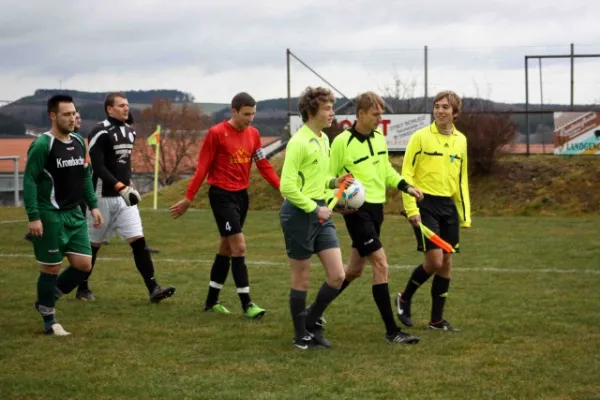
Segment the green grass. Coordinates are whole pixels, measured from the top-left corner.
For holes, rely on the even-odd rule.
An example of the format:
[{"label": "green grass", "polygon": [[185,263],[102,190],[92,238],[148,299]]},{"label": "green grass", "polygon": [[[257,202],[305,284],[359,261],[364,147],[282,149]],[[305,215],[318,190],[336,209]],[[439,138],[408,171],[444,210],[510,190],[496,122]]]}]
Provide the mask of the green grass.
[{"label": "green grass", "polygon": [[[408,331],[423,339],[417,346],[389,345],[383,338],[383,326],[370,293],[370,268],[337,299],[326,312],[328,335],[334,345],[333,349],[302,353],[291,348],[292,329],[288,308],[289,274],[277,212],[251,211],[246,227],[252,295],[269,312],[261,321],[244,320],[230,275],[222,294],[222,302],[235,313],[225,317],[202,312],[210,266],[217,245],[217,232],[210,211],[193,211],[174,222],[166,212],[142,212],[148,243],[162,252],[154,257],[159,283],[176,285],[177,294],[159,305],[150,305],[141,279],[134,266],[129,247],[116,238],[103,249],[90,283],[98,299],[92,303],[77,302],[72,294],[59,301],[57,318],[73,335],[64,339],[41,335],[41,318],[33,309],[37,271],[30,244],[22,240],[27,223],[10,221],[24,219],[24,210],[4,208],[0,210],[0,284],[2,288],[0,306],[0,394],[2,399],[131,399],[136,398],[283,399],[597,399],[600,392],[600,314],[599,217],[574,218],[552,217],[476,217],[473,228],[462,232],[461,254],[457,256],[446,315],[463,332],[451,334],[426,330],[430,306],[429,282],[415,296],[413,310],[416,326]],[[389,215],[384,225],[383,240],[391,264],[390,285],[392,293],[403,288],[412,267],[422,259],[414,250],[414,239],[404,219]],[[324,275],[315,256],[308,300],[312,300]],[[345,256],[350,243],[342,221],[336,216]]]},{"label": "green grass", "polygon": [[[591,156],[587,157],[524,156],[504,155],[498,158],[497,166],[490,175],[470,178],[470,190],[473,215],[478,216],[565,216],[600,215],[600,157]],[[251,175],[251,184],[249,191],[251,198],[250,206],[256,210],[279,210],[280,198],[262,177],[254,165]],[[185,179],[161,190],[158,199],[159,207],[168,207],[182,198],[185,193],[189,180]],[[396,190],[389,189],[388,194],[388,201],[385,207],[386,213],[398,215],[403,208],[401,194]],[[207,192],[208,186],[203,184],[191,207],[202,208],[209,208]],[[391,161],[397,171],[401,172],[402,157],[390,157]],[[271,161],[279,176],[282,168],[282,159],[277,157]],[[148,193],[148,202],[152,204],[152,193]]]}]

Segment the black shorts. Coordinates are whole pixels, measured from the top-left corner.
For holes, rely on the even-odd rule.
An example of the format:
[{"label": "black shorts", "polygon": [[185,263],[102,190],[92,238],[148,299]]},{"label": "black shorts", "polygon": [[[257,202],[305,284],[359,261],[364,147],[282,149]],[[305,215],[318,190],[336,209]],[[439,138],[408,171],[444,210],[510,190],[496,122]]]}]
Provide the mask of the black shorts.
[{"label": "black shorts", "polygon": [[246,189],[239,191],[233,192],[222,189],[216,186],[211,186],[208,191],[211,208],[221,237],[226,237],[241,233],[247,215],[249,203],[248,193]]},{"label": "black shorts", "polygon": [[[459,253],[459,237],[460,225],[458,212],[452,198],[435,196],[425,194],[423,199],[418,204],[422,224],[438,235],[452,246]],[[414,228],[415,235],[417,242],[417,251],[421,252],[425,252],[439,247],[427,239],[422,233],[420,228]]]},{"label": "black shorts", "polygon": [[380,240],[381,227],[384,219],[384,209],[383,204],[365,203],[355,212],[344,216],[345,223],[351,239],[353,248],[356,248],[360,256],[364,257],[382,248]]}]

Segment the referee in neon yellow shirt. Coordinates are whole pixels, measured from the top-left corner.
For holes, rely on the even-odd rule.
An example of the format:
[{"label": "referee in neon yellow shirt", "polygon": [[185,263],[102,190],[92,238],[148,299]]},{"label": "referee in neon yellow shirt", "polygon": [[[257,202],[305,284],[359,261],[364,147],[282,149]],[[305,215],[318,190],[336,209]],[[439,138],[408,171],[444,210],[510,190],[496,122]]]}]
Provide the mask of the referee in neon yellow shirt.
[{"label": "referee in neon yellow shirt", "polygon": [[459,331],[443,317],[444,306],[449,290],[452,265],[452,254],[444,254],[443,250],[425,238],[418,225],[421,222],[459,251],[459,227],[470,228],[471,222],[467,159],[467,140],[464,134],[458,131],[453,122],[461,113],[462,99],[452,91],[442,91],[435,96],[433,104],[434,123],[417,131],[411,136],[404,156],[402,173],[409,183],[419,187],[424,194],[424,198],[418,203],[410,196],[403,194],[403,201],[410,224],[414,227],[418,250],[425,253],[424,262],[413,271],[403,292],[396,295],[397,312],[402,323],[407,326],[412,326],[411,300],[414,293],[421,286],[433,275],[431,290],[432,306],[429,328],[434,330]]},{"label": "referee in neon yellow shirt", "polygon": [[393,188],[420,199],[422,195],[421,191],[411,186],[394,168],[389,159],[387,142],[385,137],[377,128],[381,124],[384,105],[383,99],[374,92],[365,92],[356,97],[356,121],[352,127],[339,134],[332,142],[331,151],[330,170],[333,175],[342,175],[349,172],[365,187],[366,198],[364,203],[356,212],[348,213],[343,211],[345,223],[352,242],[352,247],[345,271],[347,276],[340,289],[340,293],[355,279],[361,276],[367,261],[371,265],[373,274],[372,285],[372,295],[386,329],[385,338],[388,342],[410,344],[419,342],[419,338],[403,332],[396,323],[388,286],[388,262],[380,238],[381,229],[384,219],[384,205],[386,201],[386,188]]},{"label": "referee in neon yellow shirt", "polygon": [[[328,305],[334,300],[345,277],[343,262],[335,225],[330,219],[332,212],[326,205],[327,191],[341,186],[347,175],[337,178],[329,173],[330,146],[328,136],[321,130],[331,126],[334,115],[333,107],[335,100],[332,92],[328,89],[320,87],[314,88],[309,87],[300,95],[298,108],[304,123],[287,144],[285,158],[280,181],[280,192],[285,198],[280,210],[280,221],[284,236],[287,253],[291,268],[290,311],[295,333],[293,346],[301,350],[305,350],[322,347],[331,347],[331,342],[324,337],[322,325],[317,323]],[[312,254],[317,254],[326,272],[326,280],[318,291],[315,301],[307,312],[306,303]]]}]

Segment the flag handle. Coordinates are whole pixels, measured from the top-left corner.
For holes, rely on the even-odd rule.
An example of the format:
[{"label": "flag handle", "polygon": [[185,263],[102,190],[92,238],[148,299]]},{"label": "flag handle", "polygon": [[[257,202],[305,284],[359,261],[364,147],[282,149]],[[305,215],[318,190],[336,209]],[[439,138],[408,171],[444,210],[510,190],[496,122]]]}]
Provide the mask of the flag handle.
[{"label": "flag handle", "polygon": [[156,149],[154,171],[154,186],[153,203],[153,207],[155,211],[157,208],[158,185],[158,181],[159,163],[160,140],[158,140],[156,144]]}]

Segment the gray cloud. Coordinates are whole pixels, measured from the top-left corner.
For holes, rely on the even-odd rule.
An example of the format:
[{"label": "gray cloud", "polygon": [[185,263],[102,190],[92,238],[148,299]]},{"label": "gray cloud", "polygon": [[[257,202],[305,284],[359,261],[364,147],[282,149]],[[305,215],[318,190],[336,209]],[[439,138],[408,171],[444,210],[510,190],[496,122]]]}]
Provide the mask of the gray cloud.
[{"label": "gray cloud", "polygon": [[[568,43],[600,44],[600,34],[593,19],[600,11],[596,1],[582,0],[568,6],[556,0],[517,1],[513,0],[480,2],[459,0],[446,2],[371,0],[281,2],[277,0],[256,0],[252,3],[230,0],[198,2],[142,0],[90,2],[63,0],[59,4],[41,1],[16,2],[0,0],[0,97],[29,95],[32,85],[47,81],[46,87],[56,86],[58,80],[75,83],[82,91],[101,82],[141,89],[148,85],[176,84],[193,88],[209,86],[214,96],[220,87],[226,88],[219,98],[229,98],[230,86],[244,86],[250,76],[274,80],[273,69],[285,73],[285,49],[289,48],[318,71],[331,70],[332,65],[354,66],[356,73],[366,74],[363,80],[397,71],[402,75],[422,76],[424,44],[430,47],[429,61],[432,68],[460,69],[477,71],[522,70],[524,54],[568,51]],[[259,88],[285,95],[285,89],[266,80]],[[168,77],[186,71],[188,83]],[[346,77],[342,71],[330,78],[339,81]],[[210,79],[229,79],[231,82],[214,82]],[[91,83],[82,82],[82,77],[94,79]]]}]

